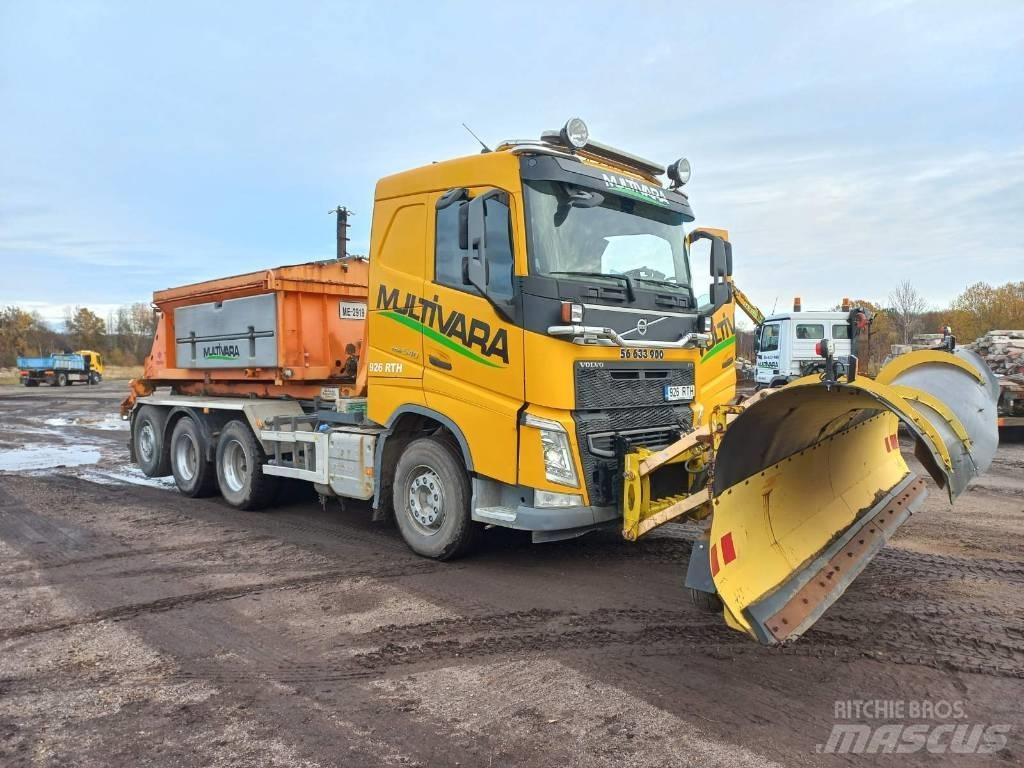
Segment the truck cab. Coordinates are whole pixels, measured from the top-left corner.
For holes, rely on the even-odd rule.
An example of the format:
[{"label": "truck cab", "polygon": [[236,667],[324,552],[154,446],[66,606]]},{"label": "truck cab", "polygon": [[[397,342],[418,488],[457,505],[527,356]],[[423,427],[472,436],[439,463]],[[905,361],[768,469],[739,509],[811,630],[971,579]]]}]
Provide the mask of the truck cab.
[{"label": "truck cab", "polygon": [[793,380],[818,370],[822,364],[822,357],[816,351],[817,343],[823,339],[833,339],[837,358],[851,355],[850,326],[849,312],[805,312],[797,310],[791,313],[773,315],[765,319],[758,329],[756,340],[756,360],[755,381],[759,388],[781,386]]},{"label": "truck cab", "polygon": [[[568,127],[533,140],[503,142],[494,152],[438,163],[382,179],[377,185],[370,254],[367,415],[391,434],[435,429],[451,435],[472,478],[472,520],[530,530],[537,540],[573,535],[623,517],[617,493],[623,452],[639,446],[658,451],[699,425],[714,406],[735,396],[733,307],[725,280],[732,270],[721,231],[688,230],[694,217],[677,162],[666,186],[658,180],[666,167],[586,139],[575,145]],[[709,239],[711,284],[695,283],[689,260],[690,244]],[[379,494],[394,495],[396,510],[409,502],[401,487],[418,487],[419,479],[405,477],[401,459],[394,480],[380,484]],[[422,533],[430,534],[429,513],[420,519]],[[436,473],[423,468],[423,477],[436,483]]]},{"label": "truck cab", "polygon": [[100,352],[92,350],[80,350],[75,353],[83,358],[84,364],[84,369],[88,375],[88,379],[90,383],[97,384],[101,381],[105,371],[102,354]]}]

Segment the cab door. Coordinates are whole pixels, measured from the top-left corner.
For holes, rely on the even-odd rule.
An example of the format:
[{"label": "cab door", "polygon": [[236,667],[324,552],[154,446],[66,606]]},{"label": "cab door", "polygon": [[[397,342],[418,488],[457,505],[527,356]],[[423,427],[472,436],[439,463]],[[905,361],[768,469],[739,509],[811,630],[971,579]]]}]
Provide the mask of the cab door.
[{"label": "cab door", "polygon": [[372,222],[368,325],[369,352],[367,364],[368,384],[368,417],[375,421],[387,424],[397,409],[407,405],[424,406],[422,386],[423,366],[421,299],[423,295],[428,232],[428,206],[424,198],[409,197],[377,201]]},{"label": "cab door", "polygon": [[[434,199],[433,234],[434,251],[424,284],[425,311],[423,341],[423,388],[428,407],[451,418],[466,437],[475,472],[509,483],[516,483],[517,424],[525,390],[523,332],[514,319],[504,316],[482,292],[469,282],[467,274],[469,249],[465,230],[469,197],[489,191],[477,188],[464,194],[441,193]],[[519,204],[510,194],[485,200],[487,249],[490,266],[488,293],[507,298],[510,306],[514,301],[514,206]]]},{"label": "cab door", "polygon": [[766,322],[761,326],[759,347],[756,360],[757,364],[756,380],[760,383],[770,384],[780,373],[780,352],[781,326],[779,322]]}]

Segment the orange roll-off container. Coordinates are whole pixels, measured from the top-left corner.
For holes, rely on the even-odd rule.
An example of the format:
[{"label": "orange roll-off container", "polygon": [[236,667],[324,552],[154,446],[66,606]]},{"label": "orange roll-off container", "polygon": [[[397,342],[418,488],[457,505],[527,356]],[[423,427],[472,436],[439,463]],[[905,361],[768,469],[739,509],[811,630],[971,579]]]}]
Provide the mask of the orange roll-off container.
[{"label": "orange roll-off container", "polygon": [[366,383],[359,366],[365,348],[368,264],[362,257],[285,266],[157,291],[152,295],[158,318],[152,349],[145,362],[143,378],[132,383],[133,396],[144,396],[158,387],[170,387],[175,393],[246,396],[312,398],[320,395],[324,387],[338,388],[340,397],[362,396]]}]

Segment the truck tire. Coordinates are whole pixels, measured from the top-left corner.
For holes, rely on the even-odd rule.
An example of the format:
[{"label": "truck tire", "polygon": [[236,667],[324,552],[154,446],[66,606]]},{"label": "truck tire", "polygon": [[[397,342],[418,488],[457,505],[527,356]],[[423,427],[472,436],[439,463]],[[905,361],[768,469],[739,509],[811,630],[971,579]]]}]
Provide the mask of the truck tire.
[{"label": "truck tire", "polygon": [[89,383],[92,385],[96,385],[100,384],[102,380],[102,376],[94,371],[89,374]]},{"label": "truck tire", "polygon": [[233,507],[245,510],[260,510],[272,502],[278,483],[277,476],[264,475],[262,468],[266,461],[266,453],[248,425],[240,420],[231,420],[223,429],[218,440],[216,455],[216,476],[222,496]]},{"label": "truck tire", "polygon": [[694,605],[703,611],[711,613],[721,613],[723,609],[723,603],[717,594],[707,592],[692,588],[688,588],[690,599]]},{"label": "truck tire", "polygon": [[441,560],[448,560],[467,554],[476,543],[479,527],[471,519],[469,477],[461,457],[450,442],[436,437],[427,437],[414,440],[405,448],[398,460],[393,488],[393,504],[396,522],[407,545],[419,555]]},{"label": "truck tire", "polygon": [[56,378],[56,386],[64,387],[65,386],[69,386],[70,382],[67,373],[59,373]]},{"label": "truck tire", "polygon": [[139,409],[132,426],[132,435],[133,449],[137,464],[147,477],[164,477],[171,474],[170,461],[170,443],[165,438],[166,413],[156,407],[145,405]]},{"label": "truck tire", "polygon": [[186,416],[176,422],[169,442],[171,470],[177,487],[182,494],[194,498],[210,496],[217,491],[217,480],[216,469],[213,463],[206,460],[206,442],[201,430],[192,418]]}]

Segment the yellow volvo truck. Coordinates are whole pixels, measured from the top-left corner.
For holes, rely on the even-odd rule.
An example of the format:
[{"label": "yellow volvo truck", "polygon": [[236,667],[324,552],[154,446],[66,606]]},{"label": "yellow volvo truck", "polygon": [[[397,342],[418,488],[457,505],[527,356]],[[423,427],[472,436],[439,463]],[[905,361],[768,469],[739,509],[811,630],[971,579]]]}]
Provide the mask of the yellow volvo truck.
[{"label": "yellow volvo truck", "polygon": [[[900,358],[873,381],[857,375],[856,358],[821,348],[824,372],[736,404],[731,244],[724,230],[689,228],[695,216],[683,188],[691,172],[685,159],[664,166],[592,140],[576,118],[557,131],[386,177],[376,187],[369,261],[346,259],[270,270],[156,293],[160,315],[154,349],[121,412],[132,421],[132,455],[148,475],[172,474],[184,494],[218,493],[241,509],[262,507],[279,477],[307,480],[323,495],[368,499],[379,516],[392,512],[408,545],[420,555],[445,559],[467,552],[482,526],[527,529],[539,543],[612,526],[634,541],[666,521],[687,517],[702,521],[705,536],[695,544],[686,580],[697,602],[722,612],[730,625],[768,644],[796,638],[828,607],[923,497],[923,484],[902,460],[896,436],[901,421],[920,444],[921,461],[952,498],[990,461],[996,446],[994,384],[987,368],[967,352],[918,353]],[[690,248],[708,246],[705,279],[691,271]]]}]

